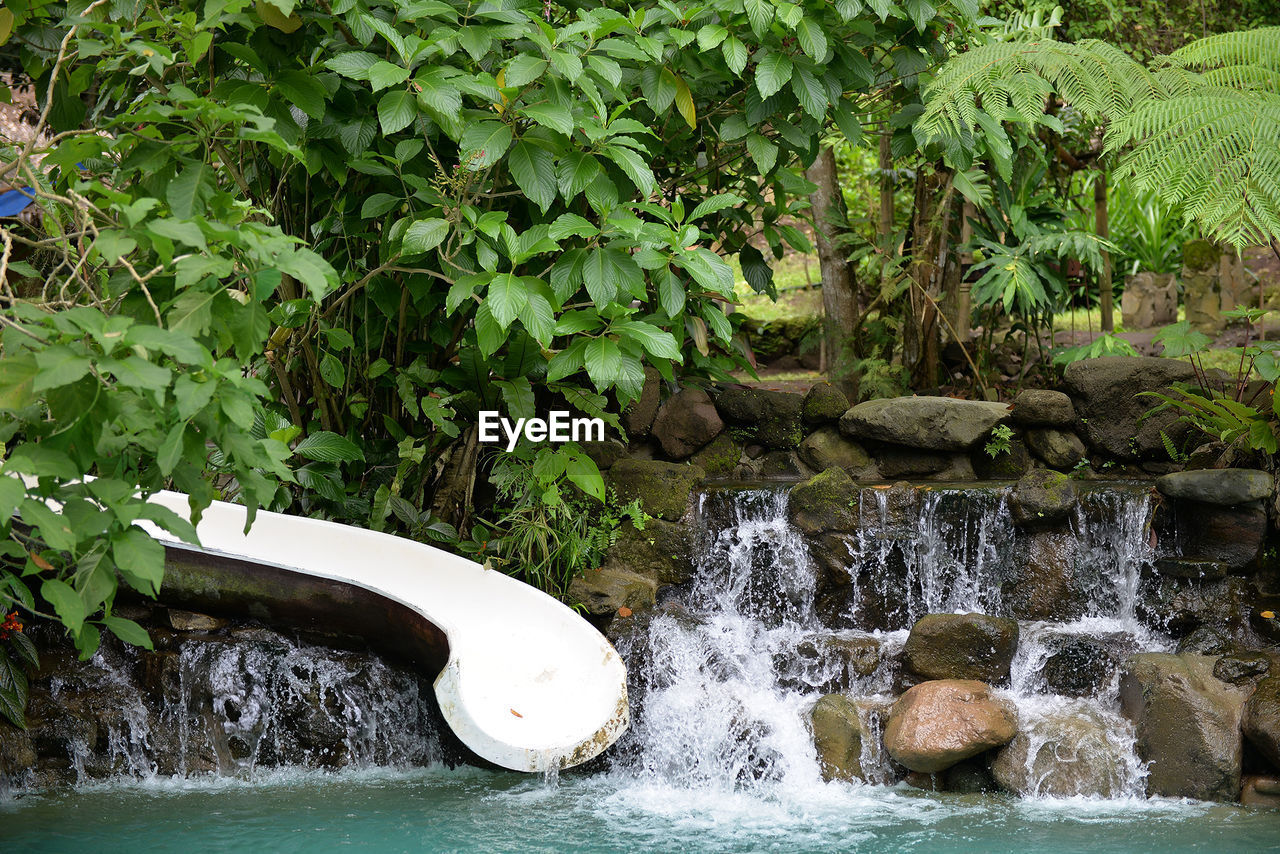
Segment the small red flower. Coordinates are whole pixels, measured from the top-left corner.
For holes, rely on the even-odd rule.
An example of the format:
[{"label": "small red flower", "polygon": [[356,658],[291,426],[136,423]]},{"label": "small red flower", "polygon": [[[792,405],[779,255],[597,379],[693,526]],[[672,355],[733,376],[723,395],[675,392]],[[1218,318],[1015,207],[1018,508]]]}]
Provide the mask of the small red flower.
[{"label": "small red flower", "polygon": [[18,618],[19,616],[17,612],[13,612],[7,615],[3,623],[0,623],[0,640],[8,639],[12,633],[21,633],[23,630],[23,625]]}]

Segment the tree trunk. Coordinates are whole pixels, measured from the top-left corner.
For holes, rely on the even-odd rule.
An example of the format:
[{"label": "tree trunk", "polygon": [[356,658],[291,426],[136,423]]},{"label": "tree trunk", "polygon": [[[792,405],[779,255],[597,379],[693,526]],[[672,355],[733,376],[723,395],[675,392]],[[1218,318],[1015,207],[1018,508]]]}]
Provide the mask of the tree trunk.
[{"label": "tree trunk", "polygon": [[[1101,313],[1101,330],[1106,333],[1113,332],[1112,260],[1109,252],[1103,250],[1102,255],[1103,264],[1099,276],[1100,305]],[[1095,221],[1097,235],[1103,239],[1109,239],[1109,229],[1107,179],[1106,171],[1101,171],[1094,185]]]},{"label": "tree trunk", "polygon": [[892,169],[891,135],[888,131],[881,133],[879,147],[879,170],[880,174],[879,185],[880,196],[879,219],[879,231],[884,251],[890,251],[889,240],[893,232],[894,212],[894,182],[890,173]]},{"label": "tree trunk", "polygon": [[856,392],[856,382],[850,375],[846,341],[857,332],[856,324],[860,309],[854,269],[838,245],[838,236],[845,228],[844,201],[838,185],[834,154],[831,148],[824,148],[805,175],[817,187],[810,197],[815,225],[815,235],[819,258],[824,315],[823,332],[827,372],[830,380],[847,393]]},{"label": "tree trunk", "polygon": [[917,175],[915,213],[912,225],[910,276],[911,283],[908,295],[909,316],[903,319],[904,364],[908,369],[912,387],[918,390],[934,388],[938,385],[938,371],[940,364],[940,333],[937,300],[941,292],[947,236],[952,217],[948,215],[954,191],[949,172],[941,168],[931,169],[924,164]]}]

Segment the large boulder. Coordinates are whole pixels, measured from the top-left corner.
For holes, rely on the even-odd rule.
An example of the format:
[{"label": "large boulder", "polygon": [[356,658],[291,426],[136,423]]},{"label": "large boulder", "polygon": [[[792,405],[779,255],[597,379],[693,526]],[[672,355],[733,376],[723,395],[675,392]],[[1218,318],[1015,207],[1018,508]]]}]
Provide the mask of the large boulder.
[{"label": "large boulder", "polygon": [[855,529],[857,501],[859,493],[858,487],[842,468],[832,467],[795,486],[790,490],[788,509],[791,522],[803,532],[811,535],[834,531],[841,532],[850,532]]},{"label": "large boulder", "polygon": [[954,679],[970,679],[993,683],[1007,680],[1018,639],[1018,624],[1015,620],[978,614],[929,614],[919,619],[912,628],[903,649],[903,660],[910,673],[927,680]]},{"label": "large boulder", "polygon": [[919,449],[943,451],[966,451],[989,437],[992,428],[1009,420],[1011,414],[1007,404],[983,401],[972,401],[941,397],[901,397],[867,401],[849,409],[840,420],[841,431],[855,439],[877,441]]},{"label": "large boulder", "polygon": [[1269,677],[1258,682],[1256,687],[1244,706],[1241,724],[1242,733],[1249,741],[1275,768],[1280,768],[1280,677]]},{"label": "large boulder", "polygon": [[1187,362],[1167,358],[1114,356],[1077,361],[1068,366],[1064,374],[1064,387],[1072,398],[1084,429],[1084,437],[1091,447],[1119,460],[1167,459],[1161,434],[1162,430],[1175,444],[1181,444],[1191,428],[1179,420],[1179,412],[1174,409],[1143,418],[1159,402],[1149,397],[1138,397],[1139,392],[1166,391],[1173,382],[1193,382],[1197,375]]},{"label": "large boulder", "polygon": [[597,616],[613,615],[623,608],[638,611],[653,605],[656,597],[657,583],[651,578],[617,567],[604,567],[599,569],[589,569],[574,578],[569,586],[568,595],[571,600],[584,606],[588,613]]},{"label": "large boulder", "polygon": [[972,756],[1007,743],[1017,734],[1017,716],[1011,703],[993,697],[987,684],[974,680],[938,680],[921,683],[908,690],[894,703],[884,730],[884,746],[895,761],[914,772],[936,773]]},{"label": "large boulder", "polygon": [[647,437],[659,409],[661,390],[661,376],[654,367],[645,367],[645,377],[640,398],[630,403],[622,413],[621,422],[629,437],[633,439]]},{"label": "large boulder", "polygon": [[852,699],[840,694],[829,694],[820,698],[812,710],[811,721],[813,736],[822,775],[825,781],[837,780],[853,781],[865,779],[861,763],[863,744],[863,730],[857,707]]},{"label": "large boulder", "polygon": [[838,388],[829,382],[819,382],[812,386],[803,398],[801,410],[803,419],[810,424],[820,424],[838,420],[850,407],[848,397]]},{"label": "large boulder", "polygon": [[1214,657],[1188,654],[1142,653],[1130,657],[1121,669],[1120,696],[1122,711],[1135,724],[1138,756],[1149,764],[1148,787],[1149,794],[1215,801],[1234,801],[1239,797],[1242,759],[1241,721],[1248,690],[1224,683],[1213,676]]},{"label": "large boulder", "polygon": [[1076,508],[1078,499],[1074,483],[1064,474],[1056,471],[1041,469],[1029,473],[1019,480],[1009,497],[1009,508],[1015,524],[1024,527],[1044,527],[1065,521]]},{"label": "large boulder", "polygon": [[1076,418],[1075,409],[1069,396],[1061,392],[1043,389],[1029,389],[1021,392],[1016,396],[1012,404],[1012,416],[1015,423],[1028,427],[1054,427],[1069,428],[1074,425]]},{"label": "large boulder", "polygon": [[626,570],[652,579],[659,584],[680,584],[690,579],[694,569],[691,553],[691,532],[687,526],[650,517],[641,530],[629,521],[619,528],[616,540],[607,552],[604,564],[606,568]]},{"label": "large boulder", "polygon": [[999,450],[993,455],[980,445],[974,448],[965,459],[970,460],[973,471],[978,478],[985,480],[1017,480],[1031,469],[1033,461],[1023,440],[1015,437],[1009,441],[1007,450]]},{"label": "large boulder", "polygon": [[1156,480],[1156,487],[1164,495],[1172,498],[1226,506],[1238,505],[1271,497],[1274,487],[1273,476],[1268,472],[1250,469],[1227,468],[1223,469],[1205,469],[1177,472],[1165,475]]},{"label": "large boulder", "polygon": [[800,445],[797,452],[801,460],[815,471],[823,471],[832,467],[840,467],[856,479],[876,479],[879,473],[874,462],[864,448],[858,443],[845,437],[834,426],[823,426],[806,437]]},{"label": "large boulder", "polygon": [[768,449],[781,450],[790,450],[798,447],[804,436],[801,412],[804,399],[801,395],[753,388],[730,388],[721,392],[714,402],[723,419],[740,426],[741,430],[750,435],[754,442]]},{"label": "large boulder", "polygon": [[648,460],[624,459],[614,464],[607,473],[607,479],[617,492],[618,498],[624,503],[638,498],[642,507],[649,515],[673,521],[682,517],[688,509],[691,492],[705,480],[705,472],[697,466]]},{"label": "large boulder", "polygon": [[651,428],[652,435],[657,439],[668,456],[677,460],[686,458],[720,434],[725,426],[706,390],[689,386],[671,397],[662,405]]},{"label": "large boulder", "polygon": [[1020,718],[1020,731],[996,756],[991,765],[992,774],[1003,788],[1022,796],[1047,797],[1093,796],[1108,798],[1124,795],[1129,777],[1130,752],[1127,743],[1111,736],[1112,723],[1106,721],[1097,709],[1079,704],[1071,704],[1034,719]]},{"label": "large boulder", "polygon": [[1085,458],[1086,450],[1083,443],[1074,432],[1052,428],[1034,428],[1026,430],[1025,443],[1032,453],[1051,468],[1066,471],[1072,470]]}]

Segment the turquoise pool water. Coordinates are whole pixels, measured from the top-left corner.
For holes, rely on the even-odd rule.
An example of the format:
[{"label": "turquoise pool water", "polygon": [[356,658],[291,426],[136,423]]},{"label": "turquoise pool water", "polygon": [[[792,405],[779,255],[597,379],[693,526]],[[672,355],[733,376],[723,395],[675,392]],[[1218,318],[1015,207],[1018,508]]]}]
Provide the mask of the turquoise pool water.
[{"label": "turquoise pool water", "polygon": [[0,804],[0,839],[11,852],[184,852],[619,852],[889,852],[919,850],[933,852],[1259,852],[1280,849],[1280,813],[1164,800],[1020,800],[995,796],[940,795],[907,789],[834,784],[805,790],[797,798],[713,789],[683,789],[617,774],[567,775],[554,784],[535,777],[473,769],[435,769],[411,772],[373,771],[337,775],[285,772],[247,782],[234,780],[118,782],[51,796],[28,796]]}]

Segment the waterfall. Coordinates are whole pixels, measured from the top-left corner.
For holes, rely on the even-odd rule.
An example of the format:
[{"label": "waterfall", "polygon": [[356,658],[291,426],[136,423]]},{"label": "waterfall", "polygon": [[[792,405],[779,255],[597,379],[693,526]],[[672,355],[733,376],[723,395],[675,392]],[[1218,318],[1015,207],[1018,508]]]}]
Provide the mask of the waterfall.
[{"label": "waterfall", "polygon": [[[803,537],[788,523],[786,489],[715,490],[702,495],[697,512],[699,552],[694,579],[618,640],[632,670],[635,722],[614,760],[617,769],[652,783],[689,789],[795,794],[823,785],[808,725],[810,710],[823,693],[842,693],[854,699],[863,733],[861,764],[868,783],[892,784],[905,773],[884,752],[880,737],[894,696],[901,688],[898,654],[912,624],[924,614],[942,612],[1011,613],[1002,591],[1027,536],[1010,521],[1008,487],[956,488],[863,488],[857,504],[858,529],[844,538],[849,584],[846,606],[858,628],[824,625],[822,609],[814,609],[821,573]],[[1020,640],[1008,683],[996,692],[1016,705],[1021,731],[1007,755],[1023,766],[1016,776],[1025,795],[1066,796],[1096,790],[1115,798],[1143,794],[1145,770],[1135,754],[1133,728],[1118,712],[1118,663],[1131,652],[1170,649],[1170,640],[1143,627],[1135,614],[1139,581],[1154,561],[1151,496],[1141,489],[1085,489],[1066,535],[1081,613],[1067,620],[1019,621]]]},{"label": "waterfall", "polygon": [[116,776],[140,779],[218,775],[252,777],[256,769],[289,766],[320,768],[429,765],[440,761],[439,725],[427,682],[409,671],[391,667],[374,656],[305,644],[267,629],[233,629],[229,636],[193,636],[157,653],[140,653],[105,644],[90,661],[78,663],[50,682],[50,699],[63,715],[59,730],[67,752],[69,779],[20,781],[23,787],[58,782],[82,783]]}]

